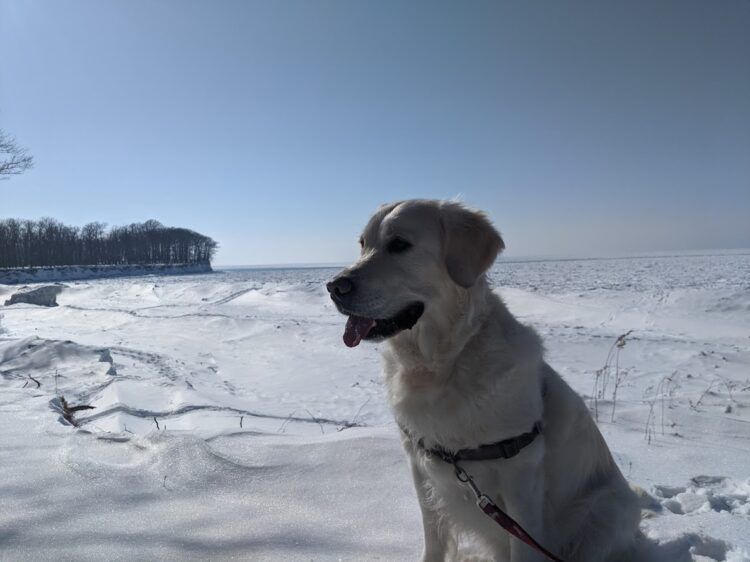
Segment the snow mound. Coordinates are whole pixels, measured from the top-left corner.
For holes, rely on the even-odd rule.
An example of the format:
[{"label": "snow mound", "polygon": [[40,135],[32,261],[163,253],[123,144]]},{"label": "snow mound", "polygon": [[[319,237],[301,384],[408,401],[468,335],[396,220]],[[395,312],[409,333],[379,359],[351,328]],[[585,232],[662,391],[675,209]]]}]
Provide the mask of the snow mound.
[{"label": "snow mound", "polygon": [[109,350],[80,345],[71,341],[46,340],[36,337],[9,342],[0,342],[0,387],[16,387],[24,380],[23,388],[29,387],[35,390],[37,397],[47,397],[49,408],[60,414],[58,419],[60,423],[78,425],[77,419],[81,412],[96,409],[89,404],[90,400],[113,382],[116,372]]},{"label": "snow mound", "polygon": [[4,304],[8,306],[19,303],[25,303],[39,306],[50,307],[58,306],[56,298],[62,291],[63,287],[60,285],[49,285],[29,289],[25,289],[12,295],[10,299],[6,300]]}]

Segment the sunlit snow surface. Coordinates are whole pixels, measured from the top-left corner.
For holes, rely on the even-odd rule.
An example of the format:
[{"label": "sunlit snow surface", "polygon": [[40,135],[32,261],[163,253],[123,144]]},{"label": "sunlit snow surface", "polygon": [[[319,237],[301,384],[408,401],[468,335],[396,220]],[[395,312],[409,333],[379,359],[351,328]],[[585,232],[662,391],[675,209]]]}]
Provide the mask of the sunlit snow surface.
[{"label": "sunlit snow surface", "polygon": [[[419,511],[382,388],[377,344],[348,349],[342,343],[344,320],[330,304],[323,284],[336,272],[330,268],[328,269],[234,270],[199,276],[126,278],[66,283],[55,309],[22,304],[0,308],[0,559],[102,559],[416,560],[422,545]],[[643,522],[657,560],[750,560],[750,254],[737,252],[724,254],[596,260],[498,262],[490,277],[513,313],[536,328],[545,339],[548,361],[596,407],[600,426],[625,476],[653,494],[662,510]],[[94,406],[74,413],[79,430],[62,420],[60,395],[72,406]],[[0,303],[19,288],[0,285]],[[632,330],[622,348],[613,347],[618,336]],[[613,393],[618,372],[617,401],[613,419]],[[610,371],[599,373],[611,351]]]}]

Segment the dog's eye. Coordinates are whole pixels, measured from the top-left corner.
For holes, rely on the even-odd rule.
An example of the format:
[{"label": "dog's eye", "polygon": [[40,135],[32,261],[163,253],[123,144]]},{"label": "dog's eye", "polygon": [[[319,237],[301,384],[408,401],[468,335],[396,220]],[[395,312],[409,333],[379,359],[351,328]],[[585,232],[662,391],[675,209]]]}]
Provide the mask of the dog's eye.
[{"label": "dog's eye", "polygon": [[361,248],[362,247],[364,246],[364,241],[362,237],[360,237],[358,241],[358,242]]},{"label": "dog's eye", "polygon": [[390,253],[401,253],[407,250],[412,247],[412,244],[402,238],[397,237],[390,241],[387,246],[387,251]]}]

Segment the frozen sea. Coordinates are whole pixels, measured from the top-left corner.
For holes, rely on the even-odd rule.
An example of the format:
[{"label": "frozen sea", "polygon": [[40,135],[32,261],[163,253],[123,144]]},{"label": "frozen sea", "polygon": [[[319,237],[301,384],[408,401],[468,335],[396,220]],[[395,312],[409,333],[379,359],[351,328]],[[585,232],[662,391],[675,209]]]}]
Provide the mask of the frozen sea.
[{"label": "frozen sea", "polygon": [[[157,276],[65,282],[54,309],[25,304],[0,307],[0,555],[1,560],[417,560],[422,542],[418,507],[382,387],[378,344],[347,348],[341,343],[345,319],[332,307],[323,284],[338,270],[330,268],[234,269],[196,276]],[[545,341],[548,362],[587,400],[625,476],[657,497],[661,510],[642,524],[661,561],[750,561],[750,250],[587,260],[498,260],[490,275],[494,287],[517,317],[536,328]],[[61,396],[69,406],[92,406],[74,413],[76,428],[62,417]],[[0,303],[19,287],[0,286]]]}]

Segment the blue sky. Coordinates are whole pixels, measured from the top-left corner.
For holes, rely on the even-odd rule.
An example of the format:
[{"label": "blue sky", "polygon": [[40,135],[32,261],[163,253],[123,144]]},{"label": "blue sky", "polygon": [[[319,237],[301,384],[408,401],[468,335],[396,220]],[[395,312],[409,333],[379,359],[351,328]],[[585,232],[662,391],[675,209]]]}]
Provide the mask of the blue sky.
[{"label": "blue sky", "polygon": [[486,210],[504,234],[510,255],[599,255],[668,250],[750,247],[750,3],[744,0],[589,2],[420,2],[339,0],[198,1],[0,0],[0,125],[34,153],[37,167],[26,175],[0,183],[0,216],[52,216],[76,225],[95,220],[117,225],[152,218],[208,233],[221,243],[218,264],[344,262],[356,255],[358,231],[378,203],[409,197],[455,197]]}]

